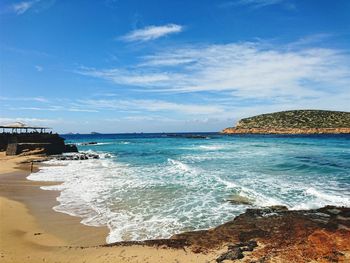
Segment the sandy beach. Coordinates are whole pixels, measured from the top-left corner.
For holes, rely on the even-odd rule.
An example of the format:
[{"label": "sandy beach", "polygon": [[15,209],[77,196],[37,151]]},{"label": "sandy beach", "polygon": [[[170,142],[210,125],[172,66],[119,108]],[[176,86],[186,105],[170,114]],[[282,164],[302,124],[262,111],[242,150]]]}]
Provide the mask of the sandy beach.
[{"label": "sandy beach", "polygon": [[[47,182],[30,181],[25,178],[29,173],[32,160],[43,160],[45,156],[6,156],[1,152],[0,161],[0,254],[1,262],[34,262],[143,262],[246,262],[313,262],[349,262],[350,258],[350,208],[330,206],[314,210],[289,210],[284,206],[250,209],[228,222],[211,229],[181,233],[166,239],[140,241],[120,242],[106,245],[105,240],[109,230],[105,227],[92,227],[81,224],[79,218],[56,212],[52,209],[57,203],[56,198],[59,192],[41,190],[40,186],[47,185]],[[34,162],[34,172],[39,169],[38,163]]]},{"label": "sandy beach", "polygon": [[[40,190],[40,186],[47,184],[43,182],[33,182],[26,179],[30,169],[30,160],[45,158],[40,156],[24,156],[8,157],[1,153],[0,160],[0,207],[1,211],[0,232],[0,254],[1,262],[11,262],[15,263],[22,262],[128,262],[214,262],[218,253],[206,254],[194,253],[185,249],[176,249],[138,245],[103,247],[109,229],[102,227],[90,227],[80,224],[80,219],[56,212],[51,208],[56,204],[57,192]],[[38,169],[36,164],[34,169]]]}]

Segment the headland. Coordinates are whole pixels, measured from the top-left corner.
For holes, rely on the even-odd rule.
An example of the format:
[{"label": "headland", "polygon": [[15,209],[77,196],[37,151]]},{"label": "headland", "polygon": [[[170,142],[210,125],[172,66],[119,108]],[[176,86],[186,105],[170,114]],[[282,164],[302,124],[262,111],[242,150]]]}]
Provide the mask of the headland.
[{"label": "headland", "polygon": [[266,114],[263,114],[247,118],[241,119],[235,127],[226,128],[221,132],[224,134],[296,134],[350,134],[350,113],[348,112],[317,110],[293,110],[291,111],[284,111]]}]

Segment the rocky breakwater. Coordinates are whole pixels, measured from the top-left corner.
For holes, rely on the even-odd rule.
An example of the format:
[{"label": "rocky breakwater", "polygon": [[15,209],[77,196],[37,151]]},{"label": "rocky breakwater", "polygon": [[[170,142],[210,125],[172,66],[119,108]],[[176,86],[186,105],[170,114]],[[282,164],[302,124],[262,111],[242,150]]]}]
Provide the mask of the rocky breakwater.
[{"label": "rocky breakwater", "polygon": [[348,112],[329,111],[317,110],[296,110],[292,111],[286,111],[259,115],[243,119],[240,120],[235,127],[226,128],[221,132],[224,134],[350,134],[350,113]]}]

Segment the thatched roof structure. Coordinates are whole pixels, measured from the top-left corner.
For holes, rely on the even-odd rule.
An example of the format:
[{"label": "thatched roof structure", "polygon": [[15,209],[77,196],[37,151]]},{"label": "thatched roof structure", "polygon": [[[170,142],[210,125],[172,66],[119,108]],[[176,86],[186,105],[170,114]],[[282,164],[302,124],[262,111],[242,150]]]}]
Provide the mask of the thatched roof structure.
[{"label": "thatched roof structure", "polygon": [[42,132],[46,132],[47,129],[52,129],[48,127],[34,126],[29,126],[24,123],[20,122],[15,122],[5,125],[0,125],[0,130],[1,128],[3,132],[16,132],[17,134],[18,130],[20,132]]}]

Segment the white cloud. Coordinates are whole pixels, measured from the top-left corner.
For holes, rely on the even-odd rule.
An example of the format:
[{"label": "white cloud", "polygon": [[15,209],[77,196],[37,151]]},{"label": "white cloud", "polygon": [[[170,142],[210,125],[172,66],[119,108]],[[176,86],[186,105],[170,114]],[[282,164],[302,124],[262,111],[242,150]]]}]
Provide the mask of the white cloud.
[{"label": "white cloud", "polygon": [[223,110],[220,106],[216,105],[189,104],[176,103],[162,100],[142,100],[138,99],[130,100],[106,99],[90,99],[86,100],[79,100],[78,102],[81,108],[87,107],[92,109],[126,111],[137,111],[160,112],[176,112],[190,115],[205,114],[219,114],[223,112]]},{"label": "white cloud", "polygon": [[[56,0],[44,0],[46,1],[40,0],[31,0],[27,1],[24,1],[18,2],[8,6],[7,10],[14,13],[18,15],[22,15],[26,13],[26,12],[33,11],[36,13],[40,12],[49,8],[53,5],[55,4]],[[17,51],[22,52],[21,50],[17,50]],[[39,53],[43,53],[41,52],[36,52]],[[29,51],[25,51],[23,52],[27,52]],[[48,54],[43,54],[46,55]]]},{"label": "white cloud", "polygon": [[219,7],[226,8],[226,7],[243,6],[249,6],[256,9],[261,8],[268,6],[277,5],[281,4],[285,7],[289,9],[295,9],[295,8],[294,4],[291,3],[286,0],[237,0],[235,1],[231,1],[225,2],[220,4]]},{"label": "white cloud", "polygon": [[149,26],[142,29],[135,30],[120,38],[123,40],[128,42],[139,41],[147,41],[156,39],[167,35],[181,32],[184,28],[180,25],[174,24],[166,24],[168,25],[158,26]]},{"label": "white cloud", "polygon": [[43,67],[38,65],[36,65],[35,68],[38,72],[42,72],[43,71]]},{"label": "white cloud", "polygon": [[32,8],[34,4],[35,4],[40,1],[38,0],[34,0],[36,1],[25,1],[17,3],[12,5],[12,10],[18,15],[24,14],[26,12],[31,8]]},{"label": "white cloud", "polygon": [[128,85],[133,86],[145,87],[149,86],[154,87],[160,86],[160,87],[164,86],[164,83],[168,83],[170,81],[174,81],[176,78],[179,82],[183,76],[172,73],[162,72],[156,73],[158,72],[152,73],[151,71],[147,70],[143,72],[142,70],[136,71],[138,70],[114,69],[100,70],[92,68],[83,68],[75,72],[83,75],[96,77],[104,79],[109,80],[115,83]]},{"label": "white cloud", "polygon": [[218,94],[229,93],[234,97],[245,99],[283,99],[292,100],[310,97],[326,97],[334,92],[343,93],[348,91],[348,84],[350,80],[350,55],[340,50],[321,48],[292,48],[291,43],[283,47],[256,43],[232,43],[224,45],[212,45],[175,48],[143,57],[141,63],[134,65],[131,70],[121,68],[113,69],[81,69],[78,73],[108,80],[120,85],[145,89],[155,92],[182,93],[205,92],[214,92]]},{"label": "white cloud", "polygon": [[12,97],[14,98],[0,96],[0,102],[1,100],[4,101],[33,101],[40,102],[44,103],[49,101],[45,98],[41,97]]},{"label": "white cloud", "polygon": [[[22,105],[18,105],[6,108],[9,110],[16,111],[38,111],[61,112],[67,111],[72,112],[80,112],[95,113],[101,110],[112,110],[120,112],[128,112],[129,114],[147,112],[151,113],[158,112],[169,112],[180,113],[188,115],[215,114],[221,113],[225,110],[219,105],[198,104],[192,103],[179,103],[162,100],[152,99],[154,100],[144,99],[115,99],[109,97],[105,99],[81,99],[71,100],[69,99],[61,102],[61,105],[57,105],[58,100],[51,101],[44,105],[45,106]],[[40,102],[40,98],[27,98],[23,97],[10,100],[0,96],[0,100],[4,99],[9,101]]]},{"label": "white cloud", "polygon": [[63,106],[59,106],[51,105],[52,106],[44,107],[37,107],[27,106],[13,107],[9,108],[9,110],[20,111],[20,110],[27,111],[43,111],[60,112],[64,111],[75,112],[88,112],[93,113],[98,112],[97,110],[93,109],[75,108],[71,107],[68,105]]},{"label": "white cloud", "polygon": [[257,7],[262,7],[266,6],[279,4],[285,0],[239,0],[238,3],[238,4],[245,5],[251,5]]}]

